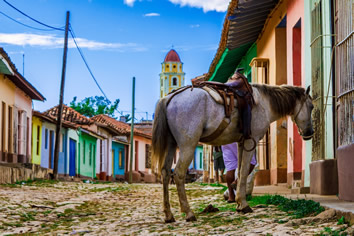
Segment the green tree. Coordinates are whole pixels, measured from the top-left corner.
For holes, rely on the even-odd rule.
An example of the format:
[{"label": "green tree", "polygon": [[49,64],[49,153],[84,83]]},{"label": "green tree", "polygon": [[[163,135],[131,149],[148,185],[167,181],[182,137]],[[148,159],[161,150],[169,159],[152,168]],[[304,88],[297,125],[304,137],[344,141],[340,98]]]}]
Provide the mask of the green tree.
[{"label": "green tree", "polygon": [[118,107],[120,100],[116,99],[113,103],[104,97],[103,96],[87,97],[78,103],[76,95],[70,103],[70,107],[82,114],[88,117],[92,117],[96,115],[103,114],[109,115],[110,116],[114,118],[116,118],[114,114],[116,110]]}]

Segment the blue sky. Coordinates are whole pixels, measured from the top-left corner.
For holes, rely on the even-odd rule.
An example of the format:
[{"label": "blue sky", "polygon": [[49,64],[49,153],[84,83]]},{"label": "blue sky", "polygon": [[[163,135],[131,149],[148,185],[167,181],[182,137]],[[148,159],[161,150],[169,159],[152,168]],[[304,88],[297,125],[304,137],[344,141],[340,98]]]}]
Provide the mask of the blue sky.
[{"label": "blue sky", "polygon": [[[190,84],[190,79],[207,72],[210,64],[215,54],[219,41],[228,0],[15,0],[7,0],[12,4],[34,18],[54,27],[62,27],[65,23],[65,11],[70,11],[70,22],[88,63],[100,85],[110,100],[120,99],[119,110],[126,114],[131,112],[132,77],[136,76],[136,115],[137,119],[146,118],[147,111],[150,119],[159,96],[159,74],[161,70],[161,64],[167,52],[173,47],[179,54],[184,65],[187,84]],[[34,109],[41,111],[48,109],[58,104],[62,62],[64,33],[60,31],[43,31],[30,29],[14,22],[0,14],[0,46],[5,49],[21,74],[23,70],[23,54],[25,54],[25,78],[31,82],[46,98],[46,102],[34,102]],[[73,97],[77,96],[79,100],[89,96],[102,95],[90,75],[72,42],[69,42],[68,60],[66,78],[64,103],[69,104]],[[0,0],[0,11],[25,24],[44,29],[45,27],[37,24],[14,10],[4,2]]]}]

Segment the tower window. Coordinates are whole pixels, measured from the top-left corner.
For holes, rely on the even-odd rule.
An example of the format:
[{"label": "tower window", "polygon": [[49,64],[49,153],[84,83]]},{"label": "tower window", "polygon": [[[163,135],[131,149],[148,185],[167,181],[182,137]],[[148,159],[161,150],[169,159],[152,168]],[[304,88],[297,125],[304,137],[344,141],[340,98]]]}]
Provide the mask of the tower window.
[{"label": "tower window", "polygon": [[174,70],[176,67],[176,65],[173,65]]},{"label": "tower window", "polygon": [[174,77],[172,83],[173,86],[177,86],[177,78]]}]

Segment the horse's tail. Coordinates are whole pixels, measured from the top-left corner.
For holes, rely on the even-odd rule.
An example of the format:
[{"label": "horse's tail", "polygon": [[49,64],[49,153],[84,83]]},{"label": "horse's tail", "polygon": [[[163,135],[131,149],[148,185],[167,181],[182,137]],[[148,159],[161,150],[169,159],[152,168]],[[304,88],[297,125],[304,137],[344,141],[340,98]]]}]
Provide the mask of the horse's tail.
[{"label": "horse's tail", "polygon": [[152,170],[159,175],[161,174],[161,170],[166,158],[167,151],[171,143],[176,144],[167,122],[166,108],[168,99],[161,99],[158,103],[156,107],[154,120],[152,132]]}]

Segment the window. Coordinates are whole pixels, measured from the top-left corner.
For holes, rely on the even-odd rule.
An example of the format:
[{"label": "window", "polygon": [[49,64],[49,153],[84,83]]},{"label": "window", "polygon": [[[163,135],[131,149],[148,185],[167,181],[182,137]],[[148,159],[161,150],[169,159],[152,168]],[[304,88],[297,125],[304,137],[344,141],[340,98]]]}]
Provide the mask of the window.
[{"label": "window", "polygon": [[122,169],[123,167],[123,158],[122,160],[123,156],[123,152],[121,148],[119,151],[119,158],[118,156],[119,160],[119,168]]},{"label": "window", "polygon": [[172,84],[173,86],[177,86],[177,78],[175,76],[172,80]]},{"label": "window", "polygon": [[1,128],[1,147],[2,147],[1,149],[4,153],[5,151],[5,145],[6,127],[5,129],[6,125],[6,105],[3,101],[2,103],[2,111]]},{"label": "window", "polygon": [[200,158],[199,163],[199,168],[202,169],[203,165],[202,167],[203,161],[202,151],[201,153],[200,151],[200,155],[199,160]]},{"label": "window", "polygon": [[92,145],[90,142],[89,147],[89,164],[91,167],[92,163]]},{"label": "window", "polygon": [[84,139],[83,144],[83,164],[85,164],[86,154],[86,143]]},{"label": "window", "polygon": [[177,68],[176,67],[176,65],[173,65],[173,69]]},{"label": "window", "polygon": [[37,129],[37,133],[36,148],[36,154],[39,155],[40,143],[40,127],[38,124]]},{"label": "window", "polygon": [[11,153],[12,153],[13,147],[12,149],[13,135],[13,111],[12,107],[9,106],[8,109],[8,152]]},{"label": "window", "polygon": [[145,144],[145,168],[151,168],[151,145],[147,144]]},{"label": "window", "polygon": [[48,129],[45,129],[45,149],[48,149]]}]

